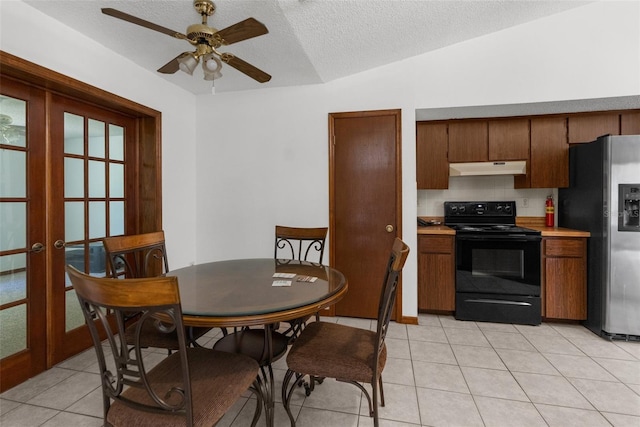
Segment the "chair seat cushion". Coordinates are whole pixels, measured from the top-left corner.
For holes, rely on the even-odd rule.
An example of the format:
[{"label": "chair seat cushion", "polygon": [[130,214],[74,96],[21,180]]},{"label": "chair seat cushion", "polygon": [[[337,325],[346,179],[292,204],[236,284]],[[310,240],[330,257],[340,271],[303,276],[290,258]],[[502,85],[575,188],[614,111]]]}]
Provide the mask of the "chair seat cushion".
[{"label": "chair seat cushion", "polygon": [[[143,324],[140,339],[142,347],[165,348],[171,350],[178,350],[179,348],[177,333],[175,331],[169,332],[161,332],[155,325],[155,321],[151,319],[147,319]],[[185,337],[188,345],[193,339],[194,341],[204,335],[211,328],[201,327],[185,327]],[[126,328],[125,334],[127,343],[133,345],[137,323],[134,323]]]},{"label": "chair seat cushion", "polygon": [[239,331],[228,334],[217,341],[213,347],[216,350],[247,355],[257,361],[260,366],[265,366],[281,358],[287,352],[289,341],[289,337],[274,331],[271,332],[272,344],[272,355],[265,354],[265,330],[261,328],[259,329],[243,329]]},{"label": "chair seat cushion", "polygon": [[[289,369],[295,372],[320,377],[327,377],[345,380],[371,383],[373,379],[373,369],[375,357],[376,339],[376,332],[339,324],[320,321],[308,324],[293,344],[286,359]],[[383,346],[378,363],[378,375],[382,372],[386,362],[386,346]]]},{"label": "chair seat cushion", "polygon": [[[187,353],[192,389],[193,411],[194,425],[213,426],[251,385],[257,376],[259,367],[254,359],[241,355],[221,352],[203,348],[188,348]],[[186,425],[184,416],[153,413],[132,408],[116,400],[111,406],[107,415],[107,421],[114,426],[163,426]],[[166,392],[174,386],[182,387],[182,378],[180,360],[180,353],[172,353],[147,373],[153,388],[161,398],[166,398]],[[130,387],[121,394],[128,399],[153,405],[151,400],[145,389]],[[168,401],[175,404],[178,398],[175,394],[173,399],[169,396]]]}]

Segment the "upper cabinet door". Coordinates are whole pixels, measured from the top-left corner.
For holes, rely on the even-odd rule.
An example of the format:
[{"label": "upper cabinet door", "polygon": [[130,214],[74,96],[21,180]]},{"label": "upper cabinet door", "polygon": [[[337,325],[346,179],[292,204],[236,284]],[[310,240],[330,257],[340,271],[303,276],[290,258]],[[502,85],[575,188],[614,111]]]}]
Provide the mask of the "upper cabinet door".
[{"label": "upper cabinet door", "polygon": [[640,135],[640,114],[639,110],[634,112],[623,113],[620,115],[621,121],[621,135]]},{"label": "upper cabinet door", "polygon": [[416,128],[416,177],[418,189],[444,189],[448,188],[449,174],[449,170],[447,158],[447,123],[443,122],[441,123],[417,123]]},{"label": "upper cabinet door", "polygon": [[453,121],[449,123],[449,149],[448,158],[449,162],[475,162],[488,160],[488,125],[486,120],[481,120],[477,121],[471,120],[466,120],[459,122]]},{"label": "upper cabinet door", "polygon": [[607,135],[620,135],[619,117],[619,113],[599,113],[595,114],[582,114],[568,117],[568,137],[569,143],[582,143],[594,141],[600,136]]},{"label": "upper cabinet door", "polygon": [[488,160],[492,161],[515,160],[529,160],[530,140],[529,119],[502,119],[500,120],[493,120],[488,122],[489,155]]},{"label": "upper cabinet door", "polygon": [[562,117],[542,117],[540,118],[531,118],[531,188],[544,188],[567,187],[569,183],[568,162],[568,152],[566,120]]}]

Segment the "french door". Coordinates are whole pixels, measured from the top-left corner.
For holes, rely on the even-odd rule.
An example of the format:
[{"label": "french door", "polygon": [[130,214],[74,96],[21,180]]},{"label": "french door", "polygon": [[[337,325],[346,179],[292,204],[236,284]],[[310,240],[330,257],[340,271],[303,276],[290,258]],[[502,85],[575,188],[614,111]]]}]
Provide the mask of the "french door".
[{"label": "french door", "polygon": [[106,259],[101,239],[108,236],[121,235],[128,231],[135,232],[136,204],[126,202],[137,198],[134,168],[128,167],[127,160],[135,157],[135,120],[127,116],[62,96],[52,95],[50,105],[50,179],[53,184],[49,190],[49,240],[52,280],[51,297],[48,323],[52,326],[50,344],[51,363],[55,364],[75,354],[91,345],[90,338],[77,298],[65,271],[65,266],[69,264],[88,274],[103,277],[106,273]]},{"label": "french door", "polygon": [[0,364],[0,379],[2,390],[44,370],[47,362],[46,343],[46,255],[44,244],[46,240],[46,222],[45,209],[46,193],[45,168],[45,93],[35,88],[9,81],[3,81],[0,97]]},{"label": "french door", "polygon": [[84,272],[99,276],[106,275],[106,260],[101,241],[103,237],[136,232],[138,188],[136,166],[136,120],[129,116],[77,100],[46,92],[13,80],[3,80],[0,99],[0,376],[4,390],[91,346],[90,337],[78,302],[65,271],[65,265],[70,264]]}]

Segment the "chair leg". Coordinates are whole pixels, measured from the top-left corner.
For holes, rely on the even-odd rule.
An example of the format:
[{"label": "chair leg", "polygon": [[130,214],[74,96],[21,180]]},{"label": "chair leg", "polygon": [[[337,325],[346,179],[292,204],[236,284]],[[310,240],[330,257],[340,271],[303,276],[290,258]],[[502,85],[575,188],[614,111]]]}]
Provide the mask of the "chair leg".
[{"label": "chair leg", "polygon": [[303,378],[300,379],[298,385],[300,386],[304,386],[306,396],[310,396],[311,392],[313,392],[315,388],[315,384],[322,384],[324,380],[324,377],[318,377],[309,375],[309,381],[307,382],[303,380]]},{"label": "chair leg", "polygon": [[251,427],[255,427],[261,415],[263,404],[264,406],[263,391],[263,386],[262,381],[259,376],[258,376],[254,382],[250,389],[256,396],[257,400],[256,407],[251,425]]},{"label": "chair leg", "polygon": [[[291,396],[298,382],[303,375],[295,373],[293,370],[288,369],[283,379],[282,390],[282,399],[283,405],[286,411],[290,421],[291,427],[295,427],[295,421],[291,412],[290,405]],[[289,389],[287,390],[290,380],[295,375],[295,380]]]},{"label": "chair leg", "polygon": [[187,345],[190,345],[195,348],[196,347],[202,347],[201,345],[197,343],[196,339],[194,337],[194,331],[193,327],[187,327]]},{"label": "chair leg", "polygon": [[378,414],[378,400],[377,402],[378,396],[378,382],[374,379],[372,382],[372,415],[374,422],[374,427],[378,427],[379,425]]},{"label": "chair leg", "polygon": [[378,380],[379,385],[380,395],[381,406],[385,406],[384,394],[382,378],[380,374],[380,376]]}]

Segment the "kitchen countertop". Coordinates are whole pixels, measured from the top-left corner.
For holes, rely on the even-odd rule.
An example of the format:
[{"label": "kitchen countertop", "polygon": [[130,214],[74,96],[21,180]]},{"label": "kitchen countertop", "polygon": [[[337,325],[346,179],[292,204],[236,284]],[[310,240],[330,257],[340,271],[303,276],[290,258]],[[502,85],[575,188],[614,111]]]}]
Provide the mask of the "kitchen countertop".
[{"label": "kitchen countertop", "polygon": [[442,225],[433,225],[431,226],[427,226],[425,227],[419,226],[417,231],[418,235],[451,235],[453,236],[457,233],[452,228]]},{"label": "kitchen countertop", "polygon": [[[559,227],[546,227],[544,217],[519,217],[516,221],[517,225],[541,231],[542,237],[576,237],[585,238],[590,237],[590,233],[586,231],[577,230]],[[418,226],[417,231],[417,235],[455,235],[455,230],[444,225],[432,225],[427,227]],[[426,220],[434,220],[443,222],[443,218],[439,217],[419,217]]]},{"label": "kitchen countertop", "polygon": [[542,237],[580,237],[585,238],[590,237],[590,233],[585,231],[571,229],[559,227],[533,226],[528,226],[528,228],[541,231]]}]

